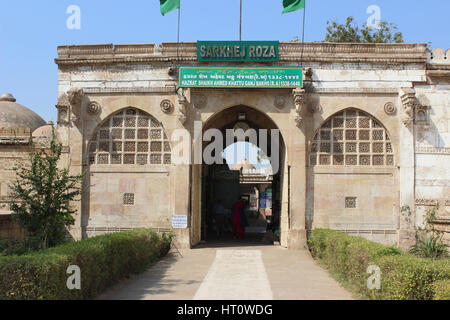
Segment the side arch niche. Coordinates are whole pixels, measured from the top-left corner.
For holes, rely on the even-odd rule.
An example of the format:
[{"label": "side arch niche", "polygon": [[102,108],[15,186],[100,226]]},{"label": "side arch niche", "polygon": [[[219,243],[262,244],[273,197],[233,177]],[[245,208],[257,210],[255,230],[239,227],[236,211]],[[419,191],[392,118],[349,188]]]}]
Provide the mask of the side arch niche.
[{"label": "side arch niche", "polygon": [[309,162],[310,166],[354,166],[367,167],[394,166],[395,162],[393,145],[388,132],[380,122],[372,116],[365,112],[353,108],[347,109],[334,115],[325,122],[316,133],[311,144]]},{"label": "side arch niche", "polygon": [[381,122],[366,112],[353,108],[349,108],[335,114],[326,120],[316,132],[310,144],[308,174],[307,217],[307,230],[318,228],[333,229],[356,236],[361,236],[369,240],[389,245],[396,245],[398,237],[397,225],[398,221],[399,199],[398,171],[393,143],[389,133]]},{"label": "side arch niche", "polygon": [[127,108],[111,116],[103,122],[94,134],[89,144],[88,149],[89,165],[171,165],[171,147],[166,133],[161,123],[157,119],[142,111],[132,108]]}]

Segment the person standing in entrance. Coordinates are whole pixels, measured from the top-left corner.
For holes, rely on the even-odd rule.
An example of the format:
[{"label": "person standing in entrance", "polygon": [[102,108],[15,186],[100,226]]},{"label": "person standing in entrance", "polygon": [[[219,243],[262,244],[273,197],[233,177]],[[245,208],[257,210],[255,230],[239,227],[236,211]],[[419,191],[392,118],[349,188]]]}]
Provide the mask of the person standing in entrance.
[{"label": "person standing in entrance", "polygon": [[244,236],[245,232],[245,229],[248,225],[247,219],[244,212],[245,202],[244,200],[238,200],[234,207],[232,219],[233,229],[233,238],[236,238],[237,234],[238,234],[240,240],[242,240]]},{"label": "person standing in entrance", "polygon": [[215,220],[217,236],[221,236],[223,234],[224,224],[226,216],[226,210],[222,203],[222,200],[218,200],[217,204],[215,208]]}]

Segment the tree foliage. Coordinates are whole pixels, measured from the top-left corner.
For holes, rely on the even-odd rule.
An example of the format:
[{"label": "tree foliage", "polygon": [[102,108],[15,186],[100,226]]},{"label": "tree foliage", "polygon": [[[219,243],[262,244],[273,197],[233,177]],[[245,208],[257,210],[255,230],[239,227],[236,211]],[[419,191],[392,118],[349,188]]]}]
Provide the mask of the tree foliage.
[{"label": "tree foliage", "polygon": [[26,242],[31,249],[44,249],[55,246],[64,242],[66,237],[66,228],[74,224],[73,214],[77,211],[69,204],[81,195],[81,183],[84,175],[71,176],[68,169],[59,169],[58,164],[61,155],[62,145],[56,142],[54,134],[48,150],[36,150],[31,153],[28,160],[20,163],[14,168],[16,175],[16,180],[10,184],[10,206],[13,218],[19,225],[25,229],[27,237]]},{"label": "tree foliage", "polygon": [[348,17],[345,24],[340,24],[335,21],[327,21],[327,31],[325,41],[330,42],[366,43],[402,43],[404,42],[402,33],[397,31],[398,29],[397,25],[384,21],[380,21],[379,28],[373,28],[365,24],[360,28],[354,21],[354,17]]}]

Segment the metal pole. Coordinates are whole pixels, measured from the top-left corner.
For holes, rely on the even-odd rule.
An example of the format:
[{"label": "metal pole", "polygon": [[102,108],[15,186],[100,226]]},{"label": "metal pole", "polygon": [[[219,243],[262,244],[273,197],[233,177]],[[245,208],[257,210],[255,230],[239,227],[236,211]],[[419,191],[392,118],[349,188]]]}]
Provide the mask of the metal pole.
[{"label": "metal pole", "polygon": [[305,2],[305,6],[303,12],[303,20],[302,37],[302,43],[301,60],[301,67],[303,64],[303,60],[304,48],[305,32],[305,28],[306,10],[306,0]]},{"label": "metal pole", "polygon": [[239,41],[242,41],[242,0],[240,0],[240,19],[239,34]]},{"label": "metal pole", "polygon": [[177,44],[177,61],[178,63],[179,56],[179,52],[180,36],[180,28],[181,12],[181,0],[180,1],[180,6],[178,14],[178,27]]},{"label": "metal pole", "polygon": [[178,35],[177,42],[180,42],[180,28],[181,12],[181,0],[180,1],[180,6],[178,16]]}]

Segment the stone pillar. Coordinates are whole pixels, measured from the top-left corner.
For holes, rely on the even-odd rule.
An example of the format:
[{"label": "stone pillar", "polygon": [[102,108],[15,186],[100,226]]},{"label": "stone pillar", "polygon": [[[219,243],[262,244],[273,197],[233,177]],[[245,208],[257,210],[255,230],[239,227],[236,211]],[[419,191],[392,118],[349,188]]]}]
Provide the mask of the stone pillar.
[{"label": "stone pillar", "polygon": [[[290,140],[287,146],[289,153],[289,158],[288,165],[290,165],[290,176],[285,182],[290,181],[290,227],[288,245],[290,249],[302,249],[306,248],[306,242],[307,238],[306,231],[306,155],[306,137],[304,133],[304,128],[305,124],[303,121],[304,116],[303,114],[306,104],[306,95],[304,89],[295,89],[293,92],[294,104],[295,106],[294,121],[297,127],[292,130]],[[288,167],[285,169],[288,171]]]},{"label": "stone pillar", "polygon": [[410,88],[405,88],[400,91],[400,98],[403,105],[402,125],[400,131],[400,146],[399,155],[400,177],[400,204],[398,240],[398,244],[401,249],[408,250],[415,242],[414,218],[415,202],[415,161],[414,120],[414,109],[416,102],[414,89]]},{"label": "stone pillar", "polygon": [[193,164],[191,167],[191,177],[192,181],[191,186],[191,212],[190,243],[191,247],[196,245],[200,243],[201,239],[202,210],[202,164]]},{"label": "stone pillar", "polygon": [[177,165],[174,172],[175,176],[174,182],[175,184],[174,211],[173,214],[176,215],[188,215],[188,228],[184,229],[174,229],[174,233],[175,237],[174,242],[177,248],[182,249],[191,249],[191,231],[190,233],[192,221],[189,210],[190,210],[190,191],[190,169],[189,165]]},{"label": "stone pillar", "polygon": [[290,215],[289,206],[289,196],[290,198],[289,191],[290,190],[289,183],[289,173],[290,171],[285,156],[282,161],[283,166],[282,178],[280,182],[282,187],[281,194],[281,209],[280,226],[281,232],[280,243],[282,247],[289,248],[289,235],[290,223],[289,225],[290,220],[289,213]]},{"label": "stone pillar", "polygon": [[[187,163],[185,164],[178,164],[175,169],[175,177],[174,181],[175,185],[175,191],[174,200],[175,202],[173,215],[188,215],[188,228],[184,229],[175,229],[174,232],[175,237],[174,242],[178,249],[190,249],[192,242],[192,235],[193,223],[191,197],[192,177],[192,173],[191,171],[192,165]],[[178,129],[185,129],[184,125],[186,124],[187,118],[186,107],[188,100],[184,92],[177,95],[177,107]]]},{"label": "stone pillar", "polygon": [[[77,88],[75,89],[71,89],[67,94],[70,105],[69,116],[69,123],[67,129],[67,137],[69,152],[68,160],[70,167],[70,175],[81,175],[83,172],[83,152],[84,146],[82,110],[83,110],[85,97],[83,90]],[[82,205],[83,197],[85,194],[86,183],[82,182],[83,190],[81,200],[72,202],[71,205],[76,209],[75,224],[71,229],[71,236],[77,241],[82,239]]]}]

